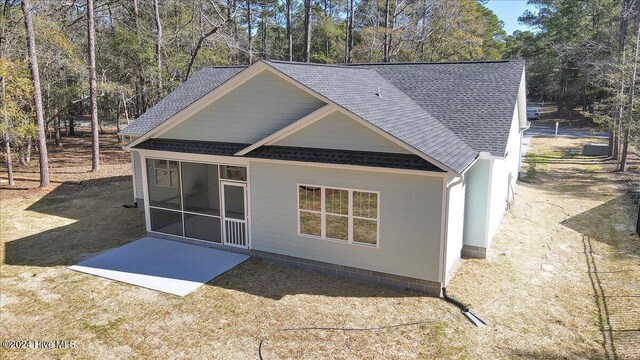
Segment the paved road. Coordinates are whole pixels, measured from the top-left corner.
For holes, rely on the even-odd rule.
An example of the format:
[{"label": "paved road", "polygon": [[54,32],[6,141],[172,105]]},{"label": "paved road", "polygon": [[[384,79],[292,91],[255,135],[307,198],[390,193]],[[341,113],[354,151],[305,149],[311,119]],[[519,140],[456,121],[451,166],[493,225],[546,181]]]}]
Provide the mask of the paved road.
[{"label": "paved road", "polygon": [[[525,131],[523,137],[521,154],[523,158],[525,156],[532,138],[538,136],[555,136],[555,124],[539,124],[531,123],[530,128]],[[561,126],[558,130],[558,136],[567,137],[585,137],[608,138],[609,134],[608,132],[603,132],[597,131],[566,128]]]},{"label": "paved road", "polygon": [[[558,136],[579,137],[589,137],[608,138],[609,134],[605,132],[586,130],[567,128],[561,126],[558,131]],[[525,136],[544,136],[555,135],[555,124],[538,124],[532,123],[529,129],[525,131]]]}]

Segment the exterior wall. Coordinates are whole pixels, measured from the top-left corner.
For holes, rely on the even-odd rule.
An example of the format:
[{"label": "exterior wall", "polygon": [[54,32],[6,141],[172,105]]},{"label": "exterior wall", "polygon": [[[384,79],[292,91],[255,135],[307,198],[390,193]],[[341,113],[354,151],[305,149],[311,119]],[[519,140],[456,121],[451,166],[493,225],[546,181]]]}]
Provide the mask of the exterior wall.
[{"label": "exterior wall", "polygon": [[342,113],[335,112],[318,121],[279,141],[274,145],[338,149],[368,151],[402,153],[409,153],[408,151],[396,144],[353,120]]},{"label": "exterior wall", "polygon": [[520,161],[520,156],[522,133],[520,130],[520,125],[518,113],[518,106],[515,107],[514,114],[506,150],[506,155],[504,159],[494,159],[492,178],[489,223],[488,243],[486,247],[490,247],[491,242],[498,230],[504,214],[507,205],[513,198],[513,191],[515,187],[518,176]]},{"label": "exterior wall", "polygon": [[247,143],[253,143],[288,125],[323,106],[323,102],[292,85],[271,72],[265,71],[251,79],[186,120],[161,135],[162,138]]},{"label": "exterior wall", "polygon": [[489,195],[491,171],[491,159],[480,159],[465,173],[466,181],[466,188],[464,218],[464,243],[465,247],[471,246],[483,248],[487,246],[487,224],[489,205]]},{"label": "exterior wall", "polygon": [[453,185],[449,188],[448,211],[447,220],[448,224],[447,228],[446,261],[446,270],[445,287],[455,271],[459,262],[463,245],[463,237],[465,205],[466,179],[458,184]]},{"label": "exterior wall", "polygon": [[138,151],[133,150],[131,151],[132,157],[132,173],[134,189],[134,199],[142,199],[144,196],[143,189],[142,168],[142,164],[140,156]]},{"label": "exterior wall", "polygon": [[517,182],[520,163],[522,136],[519,105],[515,105],[511,128],[504,158],[480,158],[467,173],[468,183],[466,201],[463,255],[467,256],[484,258],[493,238],[498,230],[508,203],[513,200],[513,192]]},{"label": "exterior wall", "polygon": [[441,296],[441,283],[395,275],[323,262],[294,257],[279,254],[247,249],[228,247],[218,244],[189,239],[176,236],[153,232],[148,232],[148,236],[189,243],[196,245],[214,248],[253,256],[261,259],[265,261],[316,272],[331,276],[343,277],[357,281],[369,283],[375,285],[393,287],[403,289],[408,289],[425,293],[432,296]]},{"label": "exterior wall", "polygon": [[[252,162],[250,166],[250,183],[252,248],[256,250],[402,276],[439,282],[439,267],[442,206],[442,177],[436,177],[323,168],[258,162]],[[313,184],[380,191],[379,247],[375,248],[305,237],[297,236],[297,183]]]}]

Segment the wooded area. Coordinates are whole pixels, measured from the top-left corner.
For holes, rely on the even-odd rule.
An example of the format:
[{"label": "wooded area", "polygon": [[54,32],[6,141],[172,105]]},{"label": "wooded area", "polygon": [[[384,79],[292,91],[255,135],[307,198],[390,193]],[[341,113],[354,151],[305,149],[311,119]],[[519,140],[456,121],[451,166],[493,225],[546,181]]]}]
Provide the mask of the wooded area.
[{"label": "wooded area", "polygon": [[620,159],[620,169],[624,170],[628,143],[638,143],[639,134],[636,82],[640,26],[640,0],[588,0],[582,1],[530,0],[539,11],[522,14],[521,21],[537,29],[507,36],[498,17],[482,1],[470,0],[84,0],[3,0],[0,28],[0,71],[3,117],[1,128],[10,182],[13,156],[20,165],[28,162],[36,141],[41,163],[41,186],[47,186],[46,134],[54,132],[56,146],[63,146],[63,136],[74,136],[76,122],[86,115],[91,119],[93,146],[92,170],[99,171],[98,133],[103,125],[120,126],[141,114],[203,66],[249,64],[261,59],[270,59],[325,63],[422,62],[489,60],[520,58],[528,60],[528,88],[530,100],[557,101],[559,113],[568,114],[578,107],[595,122],[612,131],[611,156]]}]

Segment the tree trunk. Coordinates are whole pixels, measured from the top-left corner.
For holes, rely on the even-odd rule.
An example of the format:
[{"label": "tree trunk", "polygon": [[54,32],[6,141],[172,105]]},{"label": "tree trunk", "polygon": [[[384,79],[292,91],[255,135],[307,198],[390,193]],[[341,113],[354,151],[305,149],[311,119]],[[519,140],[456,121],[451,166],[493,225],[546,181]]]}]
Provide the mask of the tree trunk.
[{"label": "tree trunk", "polygon": [[157,72],[157,80],[158,92],[159,98],[162,97],[162,90],[163,86],[162,81],[162,66],[161,53],[162,39],[163,35],[161,22],[159,14],[158,0],[153,0],[154,17],[156,29],[156,38],[155,45]]},{"label": "tree trunk", "polygon": [[123,92],[121,90],[121,97],[123,106],[123,110],[127,124],[128,126],[129,124],[129,116],[126,101],[125,97]]},{"label": "tree trunk", "polygon": [[609,134],[608,143],[609,151],[608,155],[609,157],[613,158],[614,137],[615,136],[614,134],[615,124],[612,124]]},{"label": "tree trunk", "polygon": [[198,53],[202,47],[204,40],[218,31],[219,27],[216,26],[211,30],[208,32],[203,34],[199,39],[194,49],[190,59],[184,80],[184,81],[188,80],[189,77],[196,58],[198,54]]},{"label": "tree trunk", "polygon": [[289,61],[293,61],[293,43],[291,23],[292,0],[286,0],[286,27],[288,46],[288,59]]},{"label": "tree trunk", "polygon": [[638,59],[640,47],[640,13],[636,16],[638,17],[636,41],[633,70],[629,93],[629,106],[626,127],[622,148],[622,152],[619,167],[619,171],[626,171],[627,157],[631,127],[632,127],[634,107],[637,70]]},{"label": "tree trunk", "polygon": [[246,2],[247,10],[247,22],[248,44],[248,62],[250,66],[253,62],[252,35],[252,27],[251,0],[247,0]]},{"label": "tree trunk", "polygon": [[60,117],[58,116],[57,115],[54,121],[54,125],[55,139],[56,146],[61,147],[62,147],[61,136],[61,132]]},{"label": "tree trunk", "polygon": [[[618,155],[619,143],[617,135],[617,128],[624,114],[625,100],[624,102],[625,79],[626,50],[625,43],[628,30],[628,19],[627,11],[629,4],[629,0],[623,0],[621,3],[620,18],[618,37],[618,52],[622,61],[621,68],[621,76],[619,97],[622,99],[618,110],[618,118],[613,121],[609,143],[610,148],[609,153],[612,159],[617,159]],[[622,136],[619,133],[618,136]]]},{"label": "tree trunk", "polygon": [[[620,121],[621,120],[617,119],[614,121],[614,125],[612,130],[613,138],[613,145],[612,154],[611,158],[615,160],[616,159],[618,159],[619,151],[619,144],[620,134],[619,127]],[[620,113],[622,117],[622,111]]]},{"label": "tree trunk", "polygon": [[122,138],[120,135],[120,130],[121,132],[120,125],[120,119],[119,121],[120,113],[120,99],[117,99],[116,102],[116,114],[115,118],[116,124],[116,132],[117,142],[120,143],[122,142]]},{"label": "tree trunk", "polygon": [[93,5],[93,0],[87,0],[87,24],[89,68],[90,96],[91,127],[92,139],[92,172],[99,171],[100,166],[99,157],[99,129],[97,107],[96,77],[95,54],[94,12]]},{"label": "tree trunk", "polygon": [[385,14],[384,18],[385,26],[384,32],[383,55],[383,62],[389,62],[389,20],[390,4],[390,0],[386,0],[385,3]]},{"label": "tree trunk", "polygon": [[268,17],[267,12],[268,4],[267,0],[263,0],[262,4],[261,15],[261,58],[266,60],[267,56],[267,21]]},{"label": "tree trunk", "polygon": [[636,232],[639,236],[640,234],[640,204],[639,206],[638,215],[637,219],[636,228]]},{"label": "tree trunk", "polygon": [[46,142],[46,136],[44,128],[44,119],[40,81],[40,77],[37,59],[36,50],[35,37],[31,12],[32,10],[28,0],[23,0],[21,3],[22,10],[24,17],[24,23],[27,36],[27,41],[30,67],[34,88],[33,96],[37,122],[39,147],[40,187],[44,188],[49,186],[49,170],[47,149]]},{"label": "tree trunk", "polygon": [[628,146],[629,145],[630,129],[628,125],[624,133],[624,137],[625,138],[621,139],[622,144],[621,157],[619,165],[618,170],[623,172],[626,171],[627,160]]},{"label": "tree trunk", "polygon": [[349,40],[350,36],[349,31],[349,27],[350,7],[349,0],[346,0],[345,3],[346,25],[345,23],[345,40],[344,53],[343,62],[346,63],[348,62]]},{"label": "tree trunk", "polygon": [[4,132],[5,151],[5,155],[7,170],[8,181],[8,185],[13,186],[14,184],[13,171],[13,167],[11,155],[11,151],[10,140],[8,132]]},{"label": "tree trunk", "polygon": [[[26,164],[30,163],[32,147],[34,147],[34,145],[31,138],[29,138],[27,142],[25,153],[25,164]],[[46,140],[45,143],[46,145]]]},{"label": "tree trunk", "polygon": [[71,116],[68,121],[69,122],[69,126],[67,135],[70,136],[75,136],[75,123],[73,118]]},{"label": "tree trunk", "polygon": [[[3,135],[3,139],[5,144],[5,158],[7,167],[7,171],[8,185],[13,186],[14,184],[13,171],[11,153],[10,139],[9,132],[9,122],[7,110],[7,106],[6,102],[3,102],[4,112],[3,110],[4,117],[5,131]],[[6,82],[5,77],[2,77],[2,86],[3,98],[5,98],[6,86]]]},{"label": "tree trunk", "polygon": [[311,13],[312,0],[304,0],[304,40],[303,53],[304,61],[309,63],[311,59]]},{"label": "tree trunk", "polygon": [[[234,43],[237,47],[238,43],[238,31],[237,10],[237,4],[236,0],[231,0],[231,2],[233,10],[233,17],[227,20],[232,22],[232,31],[233,33]],[[237,50],[234,50],[233,55],[233,60],[235,61],[233,62],[237,64],[239,60],[238,58],[238,54]]]},{"label": "tree trunk", "polygon": [[349,12],[348,19],[349,17],[348,28],[348,42],[347,47],[348,45],[347,58],[347,63],[351,63],[352,61],[353,49],[353,43],[354,43],[353,39],[354,9],[354,1],[352,0],[348,0],[349,4]]}]

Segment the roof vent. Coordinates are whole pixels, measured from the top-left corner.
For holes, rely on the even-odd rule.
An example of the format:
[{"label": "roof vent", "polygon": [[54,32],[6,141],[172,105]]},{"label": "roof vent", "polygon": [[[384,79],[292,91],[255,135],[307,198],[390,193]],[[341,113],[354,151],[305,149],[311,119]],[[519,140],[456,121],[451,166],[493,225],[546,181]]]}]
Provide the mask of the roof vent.
[{"label": "roof vent", "polygon": [[381,98],[382,98],[381,89],[378,85],[376,95]]}]

